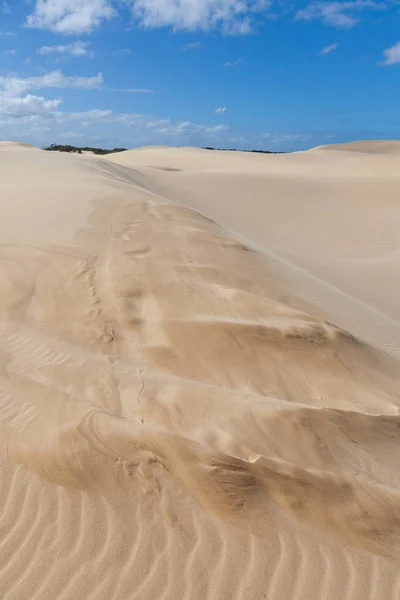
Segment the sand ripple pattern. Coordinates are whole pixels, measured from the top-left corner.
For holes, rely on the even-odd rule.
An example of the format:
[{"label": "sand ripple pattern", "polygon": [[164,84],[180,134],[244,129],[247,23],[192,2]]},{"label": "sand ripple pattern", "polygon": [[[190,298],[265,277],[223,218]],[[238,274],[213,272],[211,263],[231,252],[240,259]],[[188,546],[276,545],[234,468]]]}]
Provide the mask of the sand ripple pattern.
[{"label": "sand ripple pattern", "polygon": [[0,597],[6,600],[76,600],[264,600],[372,600],[398,598],[400,587],[400,479],[397,462],[400,451],[399,383],[397,367],[389,359],[313,313],[312,308],[292,295],[274,267],[225,234],[210,220],[137,188],[128,194],[134,175],[127,168],[106,166],[124,190],[98,203],[87,229],[78,233],[76,247],[0,246],[1,299],[0,314],[0,463]]}]

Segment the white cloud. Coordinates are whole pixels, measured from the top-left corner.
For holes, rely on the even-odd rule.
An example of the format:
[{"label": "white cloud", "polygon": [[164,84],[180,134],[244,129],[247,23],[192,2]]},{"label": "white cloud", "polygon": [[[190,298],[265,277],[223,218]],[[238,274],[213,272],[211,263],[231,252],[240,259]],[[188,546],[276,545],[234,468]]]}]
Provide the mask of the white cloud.
[{"label": "white cloud", "polygon": [[158,119],[154,120],[151,120],[146,123],[146,127],[151,128],[156,128],[162,126],[168,125],[171,123],[170,119]]},{"label": "white cloud", "polygon": [[214,112],[217,114],[221,113],[225,113],[227,109],[227,107],[225,106],[223,107],[217,108]]},{"label": "white cloud", "polygon": [[[145,127],[153,130],[158,134],[166,134],[174,138],[180,138],[184,140],[188,138],[197,139],[203,139],[205,144],[207,140],[207,136],[214,136],[219,133],[229,130],[229,126],[221,124],[214,126],[196,124],[189,121],[173,122],[169,119],[149,120],[143,115],[136,115],[133,125],[137,127],[142,123],[145,124]],[[197,145],[201,145],[198,141]]]},{"label": "white cloud", "polygon": [[19,95],[29,90],[49,88],[71,88],[92,89],[100,87],[103,82],[102,72],[93,77],[71,76],[65,76],[61,71],[57,70],[41,76],[22,78],[14,76],[0,76],[0,89],[3,88],[3,91],[15,95]]},{"label": "white cloud", "polygon": [[207,133],[219,133],[221,132],[229,129],[229,126],[221,124],[211,127],[207,127],[203,130]]},{"label": "white cloud", "polygon": [[[89,89],[99,87],[104,80],[101,73],[94,77],[65,76],[59,71],[55,71],[38,77],[31,77],[23,78],[16,76],[0,76],[0,111],[3,117],[7,117],[17,119],[20,124],[23,119],[34,117],[45,119],[57,117],[59,107],[61,103],[61,99],[47,99],[42,96],[35,95],[27,92],[49,88],[66,88],[68,87]],[[102,117],[106,114],[110,114],[112,111],[88,111],[93,119],[96,114]]]},{"label": "white cloud", "polygon": [[201,46],[201,42],[197,41],[198,42],[194,42],[188,43],[183,46],[182,47],[183,50],[190,50],[195,49]]},{"label": "white cloud", "polygon": [[383,51],[384,59],[381,64],[384,65],[389,65],[400,64],[400,42],[399,42],[393,46],[388,48]]},{"label": "white cloud", "polygon": [[323,48],[320,52],[320,54],[325,55],[330,53],[336,50],[337,49],[339,44],[337,43],[333,43]]},{"label": "white cloud", "polygon": [[4,36],[5,37],[15,37],[18,35],[14,32],[10,31],[0,31],[0,37]]},{"label": "white cloud", "polygon": [[72,119],[80,119],[93,120],[103,119],[112,115],[112,110],[103,110],[93,109],[95,110],[82,111],[80,112],[70,113],[69,116]]},{"label": "white cloud", "polygon": [[242,59],[240,58],[234,61],[229,61],[224,64],[224,67],[233,67],[241,63],[242,61]]},{"label": "white cloud", "polygon": [[2,115],[4,116],[19,117],[17,118],[33,115],[39,115],[44,118],[47,118],[53,116],[53,112],[58,108],[61,102],[60,100],[46,100],[45,98],[33,95],[28,95],[24,97],[0,97]]},{"label": "white cloud", "polygon": [[76,140],[76,139],[84,137],[84,133],[72,132],[67,132],[64,134],[64,138],[68,140]]},{"label": "white cloud", "polygon": [[30,27],[49,29],[64,34],[72,34],[88,32],[100,24],[102,20],[111,18],[115,15],[115,11],[110,0],[36,0],[34,12],[28,16],[27,25]]},{"label": "white cloud", "polygon": [[319,19],[326,24],[339,28],[351,28],[360,20],[356,15],[359,11],[366,10],[381,10],[386,8],[385,3],[372,0],[348,0],[346,1],[330,1],[326,2],[320,1],[310,3],[304,9],[300,10],[296,13],[296,20],[311,21],[315,19]]},{"label": "white cloud", "polygon": [[62,112],[59,107],[60,100],[48,100],[34,96],[17,99],[7,99],[7,111],[2,113],[3,117],[0,121],[0,138],[25,141],[40,146],[55,143],[64,143],[68,139],[72,144],[93,146],[104,147],[131,147],[133,139],[135,146],[160,144],[202,146],[210,146],[222,148],[233,147],[237,148],[290,150],[299,149],[312,145],[312,136],[308,134],[253,131],[236,131],[223,124],[211,125],[194,123],[189,121],[173,121],[167,118],[156,118],[141,114],[117,113],[104,109],[75,112]]},{"label": "white cloud", "polygon": [[53,54],[61,54],[75,56],[73,57],[88,56],[89,54],[88,47],[90,42],[77,41],[66,45],[44,46],[38,49],[37,53],[41,55],[46,56]]},{"label": "white cloud", "polygon": [[170,26],[176,29],[187,29],[191,30],[220,28],[233,33],[248,33],[251,28],[251,10],[260,4],[257,0],[134,0],[132,7],[133,15],[147,28]]},{"label": "white cloud", "polygon": [[253,17],[256,12],[267,12],[273,1],[270,0],[94,0],[36,0],[35,8],[32,14],[28,16],[27,26],[48,29],[64,34],[74,34],[88,32],[99,25],[102,20],[109,19],[116,15],[116,7],[130,5],[133,16],[141,25],[151,28],[170,26],[175,29],[186,29],[190,30],[219,28],[230,33],[248,33],[251,29]]},{"label": "white cloud", "polygon": [[5,52],[4,51],[4,55],[15,56],[17,53],[18,52],[17,49],[11,49],[9,50]]}]

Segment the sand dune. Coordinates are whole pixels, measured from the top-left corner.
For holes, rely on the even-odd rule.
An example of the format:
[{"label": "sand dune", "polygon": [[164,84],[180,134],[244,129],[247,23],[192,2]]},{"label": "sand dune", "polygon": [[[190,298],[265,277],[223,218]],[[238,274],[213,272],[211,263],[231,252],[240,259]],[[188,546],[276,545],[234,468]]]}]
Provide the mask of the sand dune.
[{"label": "sand dune", "polygon": [[336,600],[397,599],[400,595],[400,477],[398,473],[400,413],[397,232],[399,215],[396,197],[400,177],[395,156],[374,156],[345,152],[310,152],[280,157],[183,149],[148,148],[103,158],[42,152],[3,144],[0,148],[0,250],[0,475],[0,597],[9,600],[46,599],[141,600]]},{"label": "sand dune", "polygon": [[17,150],[19,151],[24,149],[31,150],[38,150],[40,149],[36,147],[30,144],[29,144],[22,142],[18,142],[0,141],[0,151],[3,150],[11,151],[13,150]]},{"label": "sand dune", "polygon": [[[306,152],[289,155],[264,155],[180,149],[132,151],[112,156],[109,160],[147,172],[154,192],[172,201],[177,201],[206,215],[242,237],[243,241],[278,264],[279,271],[291,279],[292,288],[306,294],[313,304],[324,309],[320,316],[328,317],[364,340],[399,356],[400,341],[397,274],[398,229],[400,224],[398,193],[400,177],[397,157],[346,152]],[[174,164],[175,171],[168,170]]]},{"label": "sand dune", "polygon": [[383,154],[388,155],[386,154],[400,155],[400,141],[396,140],[369,140],[367,141],[363,141],[351,142],[343,144],[333,144],[316,148],[313,150],[327,150],[331,151],[335,150],[344,151],[348,151],[364,153]]}]

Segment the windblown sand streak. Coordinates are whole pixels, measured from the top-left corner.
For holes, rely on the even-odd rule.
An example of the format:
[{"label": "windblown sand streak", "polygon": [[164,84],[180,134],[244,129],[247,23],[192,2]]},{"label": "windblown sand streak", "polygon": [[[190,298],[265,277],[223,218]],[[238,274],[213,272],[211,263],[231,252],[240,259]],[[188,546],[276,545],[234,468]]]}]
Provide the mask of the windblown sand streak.
[{"label": "windblown sand streak", "polygon": [[[181,600],[278,600],[397,599],[399,592],[400,481],[397,468],[400,449],[399,385],[396,330],[386,334],[387,318],[397,324],[397,315],[387,297],[395,292],[393,253],[381,252],[384,238],[392,244],[392,223],[398,216],[393,194],[399,183],[396,145],[375,145],[271,157],[206,152],[197,150],[145,149],[103,159],[53,154],[14,145],[0,145],[1,186],[0,305],[0,596],[6,599]],[[348,220],[355,222],[352,192],[366,193],[369,214],[359,214],[355,239],[339,238],[332,205],[338,190],[347,195]],[[342,291],[349,300],[336,315],[320,303],[323,284]],[[358,260],[365,262],[366,279],[357,288],[352,278]],[[387,255],[391,258],[376,290],[373,278]],[[224,232],[210,217],[249,239],[248,243]],[[363,302],[370,319],[357,322],[356,302]],[[379,179],[380,198],[372,196]],[[335,177],[334,194],[326,185]],[[380,219],[373,231],[371,214]],[[172,203],[175,199],[195,209]],[[255,251],[257,244],[267,255]]]}]

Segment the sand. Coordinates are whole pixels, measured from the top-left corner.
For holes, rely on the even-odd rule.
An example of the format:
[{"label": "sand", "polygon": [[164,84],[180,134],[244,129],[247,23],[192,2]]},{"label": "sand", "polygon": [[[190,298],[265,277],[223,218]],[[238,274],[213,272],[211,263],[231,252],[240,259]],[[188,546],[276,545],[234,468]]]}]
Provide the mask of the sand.
[{"label": "sand", "polygon": [[333,144],[326,146],[317,147],[315,150],[331,150],[349,151],[362,153],[383,154],[389,154],[400,155],[400,145],[398,140],[375,140],[373,141],[358,141],[341,144]]},{"label": "sand", "polygon": [[0,598],[7,600],[383,600],[400,598],[400,479],[399,278],[399,143],[362,144],[277,156],[186,149],[148,148],[102,157],[50,153],[12,143],[0,143]]}]

